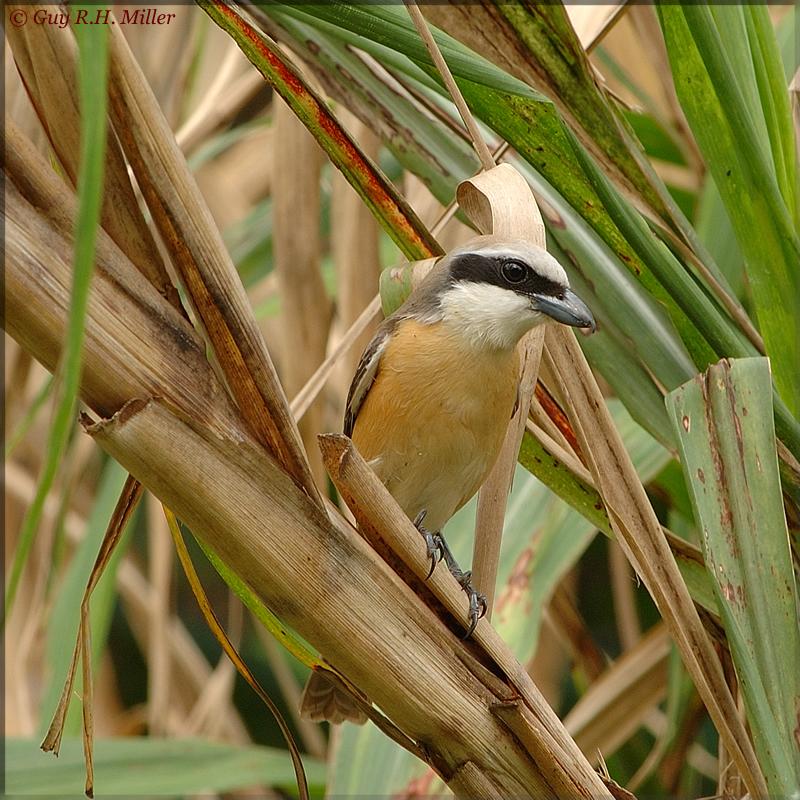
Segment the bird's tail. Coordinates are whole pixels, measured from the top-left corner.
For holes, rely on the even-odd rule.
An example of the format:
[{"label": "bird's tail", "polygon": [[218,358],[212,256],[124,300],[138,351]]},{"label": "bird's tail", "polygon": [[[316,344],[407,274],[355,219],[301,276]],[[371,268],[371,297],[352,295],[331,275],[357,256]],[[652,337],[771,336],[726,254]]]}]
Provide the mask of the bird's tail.
[{"label": "bird's tail", "polygon": [[304,689],[300,703],[300,710],[301,716],[315,722],[326,721],[337,724],[347,721],[362,725],[367,720],[367,716],[357,698],[337,679],[326,670],[314,670],[311,674]]}]

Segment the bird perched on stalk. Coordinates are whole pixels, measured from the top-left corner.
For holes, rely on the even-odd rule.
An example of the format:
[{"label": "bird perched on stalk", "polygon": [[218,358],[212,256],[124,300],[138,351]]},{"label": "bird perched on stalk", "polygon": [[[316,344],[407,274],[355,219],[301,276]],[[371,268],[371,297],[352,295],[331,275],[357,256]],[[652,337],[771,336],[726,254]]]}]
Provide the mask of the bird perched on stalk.
[{"label": "bird perched on stalk", "polygon": [[[496,462],[517,401],[519,374],[517,343],[527,331],[549,320],[594,331],[596,323],[588,307],[571,289],[564,268],[546,251],[528,242],[482,235],[441,258],[405,303],[383,322],[362,355],[347,397],[344,430],[424,538],[433,571],[441,558],[469,597],[468,637],[487,608],[485,599],[471,583],[471,572],[460,570],[441,532],[446,522],[476,493]],[[315,672],[304,693],[303,710],[311,718],[349,717],[342,694]]]}]

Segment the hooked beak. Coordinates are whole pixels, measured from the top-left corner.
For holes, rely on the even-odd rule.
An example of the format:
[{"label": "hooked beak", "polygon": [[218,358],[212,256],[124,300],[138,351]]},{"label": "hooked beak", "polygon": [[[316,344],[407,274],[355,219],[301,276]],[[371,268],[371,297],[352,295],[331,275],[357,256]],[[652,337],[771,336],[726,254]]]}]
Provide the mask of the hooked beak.
[{"label": "hooked beak", "polygon": [[596,327],[596,322],[588,306],[573,292],[568,287],[561,298],[537,294],[532,296],[532,304],[534,309],[563,324],[581,328],[590,328],[594,334]]}]

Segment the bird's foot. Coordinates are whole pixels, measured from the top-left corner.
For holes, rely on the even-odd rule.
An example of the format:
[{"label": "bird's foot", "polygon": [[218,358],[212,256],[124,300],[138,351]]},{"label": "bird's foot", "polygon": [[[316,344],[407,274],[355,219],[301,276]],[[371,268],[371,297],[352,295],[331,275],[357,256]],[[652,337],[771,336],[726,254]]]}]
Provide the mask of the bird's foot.
[{"label": "bird's foot", "polygon": [[448,545],[442,536],[438,535],[438,546],[450,572],[462,588],[469,598],[469,627],[463,639],[469,638],[475,629],[480,618],[486,614],[488,607],[486,597],[475,589],[471,581],[472,571],[463,571],[458,565]]},{"label": "bird's foot", "polygon": [[424,508],[417,516],[414,521],[415,526],[425,540],[427,553],[431,564],[426,580],[430,578],[437,564],[444,557],[446,545],[443,538],[439,532],[433,533],[424,527],[423,524],[427,512]]},{"label": "bird's foot", "polygon": [[486,597],[482,593],[478,592],[471,582],[472,572],[470,571],[463,572],[458,567],[449,569],[469,598],[469,626],[466,633],[463,638],[466,639],[470,637],[474,631],[480,618],[486,614],[488,607]]}]

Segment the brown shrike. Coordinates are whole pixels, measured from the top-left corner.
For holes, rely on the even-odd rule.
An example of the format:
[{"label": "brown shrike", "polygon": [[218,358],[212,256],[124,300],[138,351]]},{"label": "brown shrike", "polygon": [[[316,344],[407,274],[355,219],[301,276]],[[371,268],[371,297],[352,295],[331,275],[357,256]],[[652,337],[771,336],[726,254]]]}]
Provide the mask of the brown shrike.
[{"label": "brown shrike", "polygon": [[[496,461],[517,401],[519,374],[517,343],[527,331],[551,319],[575,327],[596,329],[591,310],[570,288],[565,270],[549,253],[527,242],[482,235],[441,258],[405,303],[382,323],[360,360],[347,399],[343,429],[424,538],[433,569],[442,557],[470,600],[468,636],[486,609],[485,599],[472,587],[471,573],[460,570],[441,534],[442,527],[480,488]],[[304,696],[304,711],[313,718],[353,718],[343,707],[342,693],[311,680]]]}]

